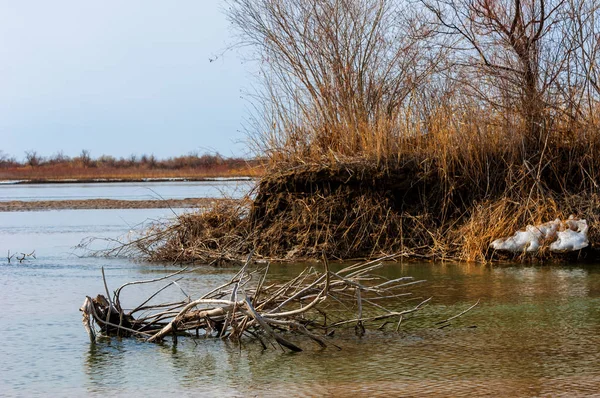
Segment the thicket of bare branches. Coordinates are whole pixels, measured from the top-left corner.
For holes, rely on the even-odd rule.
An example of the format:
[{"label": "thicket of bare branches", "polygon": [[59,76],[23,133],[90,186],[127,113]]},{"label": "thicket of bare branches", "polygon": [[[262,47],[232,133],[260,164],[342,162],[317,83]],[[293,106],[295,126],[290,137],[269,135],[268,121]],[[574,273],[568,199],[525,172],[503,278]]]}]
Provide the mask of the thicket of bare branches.
[{"label": "thicket of bare branches", "polygon": [[454,69],[465,74],[468,79],[460,79],[458,83],[468,88],[470,96],[509,117],[513,115],[519,116],[525,145],[530,150],[539,150],[549,133],[562,122],[573,121],[580,123],[592,122],[598,106],[598,96],[596,81],[596,68],[598,45],[598,2],[592,1],[538,0],[515,0],[507,1],[485,0],[461,0],[439,1],[422,0],[422,4],[434,15],[433,23],[439,35],[453,37],[452,46],[455,50],[451,61]]},{"label": "thicket of bare branches", "polygon": [[[161,278],[126,283],[110,293],[105,279],[106,296],[87,297],[82,305],[83,323],[93,344],[97,332],[110,336],[135,336],[151,342],[159,342],[170,336],[176,344],[178,336],[214,337],[239,342],[246,339],[256,339],[267,349],[266,342],[275,343],[292,351],[303,351],[298,342],[287,337],[294,335],[307,338],[324,348],[334,344],[329,338],[337,329],[354,328],[356,335],[363,336],[366,328],[393,329],[398,330],[406,317],[422,308],[430,299],[420,299],[413,296],[411,288],[421,282],[410,277],[402,277],[390,280],[376,274],[376,270],[384,267],[380,260],[350,265],[336,271],[331,270],[325,260],[323,272],[311,266],[292,279],[284,281],[273,279],[267,266],[257,268],[252,266],[249,259],[240,271],[227,282],[201,295],[193,294],[178,302],[156,303],[156,297],[167,288],[176,286],[186,269]],[[122,308],[121,297],[126,288],[140,284],[159,283],[170,282],[156,290],[151,296],[132,309]],[[454,317],[442,322],[449,323]]]},{"label": "thicket of bare branches", "polygon": [[317,155],[378,157],[388,159],[406,150],[402,142],[413,136],[452,134],[452,124],[464,124],[470,131],[471,116],[464,114],[484,110],[477,120],[479,133],[491,136],[500,132],[509,138],[516,135],[526,154],[538,151],[552,132],[583,126],[597,128],[595,114],[598,108],[598,1],[576,0],[422,0],[418,2],[402,0],[230,0],[228,15],[239,32],[242,43],[252,45],[262,67],[263,87],[259,97],[255,142],[261,151],[269,153],[275,160],[292,158],[305,160]]},{"label": "thicket of bare branches", "polygon": [[262,67],[263,89],[259,106],[263,112],[259,113],[256,127],[261,130],[255,142],[259,148],[277,158],[288,155],[309,157],[330,152],[342,155],[362,154],[389,157],[397,151],[400,132],[397,128],[404,116],[403,109],[418,96],[417,90],[436,69],[441,59],[441,52],[428,44],[433,32],[419,20],[408,3],[394,0],[335,1],[274,0],[232,0],[230,4],[229,17],[241,33],[241,42],[253,46]]}]

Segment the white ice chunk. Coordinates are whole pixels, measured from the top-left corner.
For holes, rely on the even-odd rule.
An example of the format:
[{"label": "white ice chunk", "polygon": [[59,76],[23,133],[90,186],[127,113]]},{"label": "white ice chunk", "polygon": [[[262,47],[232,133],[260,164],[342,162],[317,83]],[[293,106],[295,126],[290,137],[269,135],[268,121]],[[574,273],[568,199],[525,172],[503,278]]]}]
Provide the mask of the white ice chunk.
[{"label": "white ice chunk", "polygon": [[573,251],[583,249],[589,245],[587,234],[588,230],[588,226],[586,220],[579,220],[569,219],[565,224],[566,228],[565,230],[557,232],[557,237],[556,241],[552,242],[550,246],[550,251],[556,252]]},{"label": "white ice chunk", "polygon": [[532,229],[538,231],[539,234],[538,237],[546,240],[555,238],[557,231],[560,227],[561,223],[560,219],[556,219],[556,220],[544,223],[537,226],[528,226],[527,229],[531,228]]},{"label": "white ice chunk", "polygon": [[526,251],[530,252],[538,250],[539,246],[539,238],[536,233],[529,230],[524,231],[519,231],[514,234],[514,236],[508,238],[498,239],[491,243],[491,247],[497,250],[504,250],[514,252],[519,252]]},{"label": "white ice chunk", "polygon": [[502,238],[494,241],[489,245],[494,249],[515,252],[534,252],[551,242],[550,247],[551,251],[558,252],[579,250],[588,246],[588,237],[587,239],[588,226],[586,220],[580,220],[571,216],[567,221],[563,222],[559,219],[541,224],[536,226],[528,225],[524,231],[517,231],[512,237]]}]

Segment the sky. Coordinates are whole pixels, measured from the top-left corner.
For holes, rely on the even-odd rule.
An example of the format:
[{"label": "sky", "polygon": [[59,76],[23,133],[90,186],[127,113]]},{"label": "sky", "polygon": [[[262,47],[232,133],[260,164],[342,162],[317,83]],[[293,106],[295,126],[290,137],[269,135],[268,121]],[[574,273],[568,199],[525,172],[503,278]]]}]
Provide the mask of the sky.
[{"label": "sky", "polygon": [[28,149],[46,157],[61,151],[68,156],[76,156],[85,148],[94,158],[104,154],[119,157],[148,154],[163,158],[198,152],[218,152],[226,156],[249,156],[242,125],[249,107],[242,93],[253,85],[247,61],[235,51],[229,51],[211,63],[213,58],[234,42],[232,29],[222,10],[225,6],[221,0],[51,0],[0,0],[0,150],[21,160]]}]

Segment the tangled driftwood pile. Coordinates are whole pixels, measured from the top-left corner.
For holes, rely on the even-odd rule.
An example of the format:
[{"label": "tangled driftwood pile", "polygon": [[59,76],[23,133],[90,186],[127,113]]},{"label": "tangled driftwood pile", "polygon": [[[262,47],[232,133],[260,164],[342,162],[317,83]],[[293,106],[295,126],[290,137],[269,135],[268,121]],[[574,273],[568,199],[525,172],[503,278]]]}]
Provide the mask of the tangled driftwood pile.
[{"label": "tangled driftwood pile", "polygon": [[[303,336],[324,347],[331,344],[328,338],[336,328],[354,328],[357,335],[362,335],[367,327],[383,328],[388,327],[399,328],[404,316],[421,309],[430,299],[415,299],[409,289],[420,282],[407,277],[389,280],[372,272],[383,267],[381,259],[347,266],[334,273],[325,260],[322,272],[310,266],[291,280],[275,282],[271,281],[268,265],[260,267],[251,266],[249,258],[240,271],[228,282],[196,298],[189,297],[181,302],[150,304],[152,299],[165,289],[176,284],[173,278],[184,273],[185,269],[162,278],[128,283],[120,287],[110,296],[105,280],[106,296],[99,295],[95,298],[87,297],[80,309],[83,313],[83,322],[92,342],[96,340],[96,324],[103,335],[136,336],[151,342],[157,342],[171,336],[176,343],[178,336],[215,337],[238,341],[244,338],[257,339],[265,348],[268,341],[274,341],[292,351],[302,351],[296,342],[289,341],[296,336]],[[134,284],[155,283],[170,279],[168,284],[160,288],[146,300],[130,310],[122,309],[120,297],[125,288]]]}]

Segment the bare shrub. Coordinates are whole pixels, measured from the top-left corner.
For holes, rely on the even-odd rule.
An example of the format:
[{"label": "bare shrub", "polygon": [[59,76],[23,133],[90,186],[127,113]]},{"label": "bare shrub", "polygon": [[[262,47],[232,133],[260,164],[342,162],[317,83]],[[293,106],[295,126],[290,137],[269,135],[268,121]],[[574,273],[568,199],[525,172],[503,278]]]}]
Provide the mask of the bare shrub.
[{"label": "bare shrub", "polygon": [[81,163],[83,167],[91,167],[95,165],[95,162],[92,160],[91,155],[89,150],[83,149],[80,154],[79,156],[79,160]]},{"label": "bare shrub", "polygon": [[26,163],[30,166],[35,167],[39,166],[43,159],[36,151],[32,150],[29,150],[25,152]]},{"label": "bare shrub", "polygon": [[14,157],[12,157],[0,150],[0,168],[7,168],[14,167],[18,165],[18,163]]},{"label": "bare shrub", "polygon": [[281,0],[231,0],[229,17],[241,33],[243,43],[254,46],[262,67],[263,89],[258,95],[260,112],[257,121],[262,129],[255,141],[259,149],[276,158],[299,158],[327,156],[331,153],[343,155],[363,155],[383,159],[392,157],[400,133],[398,129],[403,107],[410,101],[416,89],[429,75],[440,59],[434,50],[426,51],[427,38],[432,33],[414,18],[405,19],[412,14],[409,4],[395,0],[327,1]]}]

